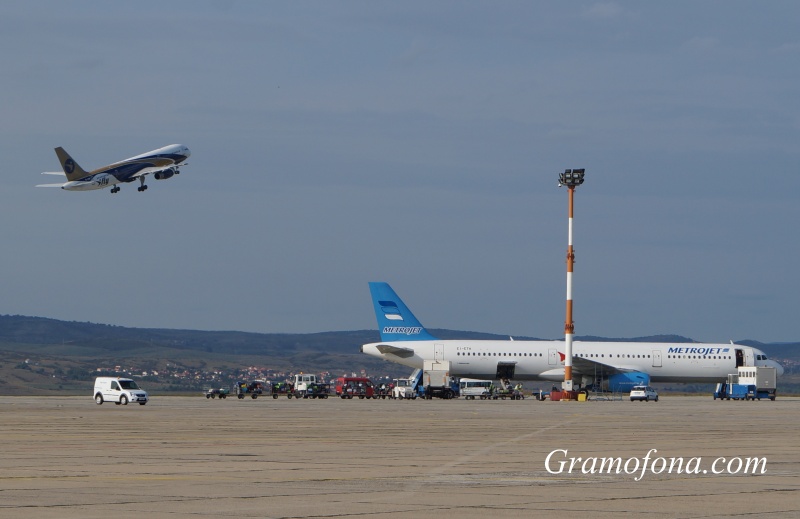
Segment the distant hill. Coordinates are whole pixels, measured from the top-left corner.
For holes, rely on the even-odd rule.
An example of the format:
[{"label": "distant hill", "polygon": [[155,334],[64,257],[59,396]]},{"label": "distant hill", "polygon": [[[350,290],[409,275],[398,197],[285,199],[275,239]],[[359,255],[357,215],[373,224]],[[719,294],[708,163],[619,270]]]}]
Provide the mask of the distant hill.
[{"label": "distant hill", "polygon": [[324,350],[329,352],[348,353],[358,352],[358,345],[379,340],[377,331],[328,332],[306,334],[267,334],[230,331],[205,331],[170,329],[131,328],[86,322],[70,322],[38,317],[18,316],[0,316],[0,342],[57,346],[61,352],[84,356],[123,351],[134,356],[160,348],[175,350],[191,350],[209,353],[272,355],[286,355],[299,350]]},{"label": "distant hill", "polygon": [[[178,350],[235,355],[266,355],[285,356],[308,351],[323,351],[327,353],[348,354],[359,353],[359,345],[381,340],[377,330],[360,330],[298,334],[166,329],[133,328],[88,322],[62,321],[48,318],[12,315],[0,315],[0,343],[37,345],[37,349],[78,356],[103,356],[122,352],[131,356],[148,355],[159,349]],[[608,338],[593,336],[575,336],[578,341],[624,342],[695,343],[692,339],[677,335],[655,335],[632,338]],[[780,343],[770,344],[752,340],[743,340],[736,343],[757,347],[774,356],[783,358],[800,360],[800,343]],[[441,339],[494,340],[508,340],[510,336],[478,332],[430,329],[431,334]],[[539,338],[514,335],[514,340],[544,340]]]},{"label": "distant hill", "polygon": [[[65,321],[31,316],[1,315],[0,320],[0,394],[30,394],[30,387],[43,392],[81,387],[103,366],[127,365],[142,371],[163,369],[180,365],[206,374],[224,370],[230,373],[247,366],[268,366],[276,370],[341,373],[360,372],[390,377],[407,375],[408,368],[360,354],[360,345],[380,340],[377,330],[363,330],[298,334],[273,334],[230,331],[210,331],[134,328],[86,322]],[[749,340],[738,343],[760,348],[773,358],[787,360],[795,369],[800,361],[800,343],[767,344]],[[477,332],[431,329],[432,334],[441,339],[508,340],[510,336]],[[575,340],[602,341],[693,343],[692,339],[675,335],[657,335],[627,339],[580,336]],[[203,384],[203,375],[195,375],[196,386]],[[514,340],[538,340],[530,337],[513,336]]]}]

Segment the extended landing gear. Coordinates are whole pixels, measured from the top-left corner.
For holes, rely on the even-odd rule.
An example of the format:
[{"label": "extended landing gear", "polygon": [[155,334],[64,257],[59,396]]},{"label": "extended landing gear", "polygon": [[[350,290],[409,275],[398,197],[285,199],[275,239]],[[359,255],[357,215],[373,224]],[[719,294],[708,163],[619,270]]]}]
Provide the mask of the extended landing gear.
[{"label": "extended landing gear", "polygon": [[120,187],[116,186],[115,186],[109,191],[113,194],[114,194],[120,191]]},{"label": "extended landing gear", "polygon": [[139,177],[141,185],[141,186],[136,189],[140,192],[143,192],[148,189],[147,188],[148,186],[144,184],[145,180],[145,178],[146,177],[143,176]]}]

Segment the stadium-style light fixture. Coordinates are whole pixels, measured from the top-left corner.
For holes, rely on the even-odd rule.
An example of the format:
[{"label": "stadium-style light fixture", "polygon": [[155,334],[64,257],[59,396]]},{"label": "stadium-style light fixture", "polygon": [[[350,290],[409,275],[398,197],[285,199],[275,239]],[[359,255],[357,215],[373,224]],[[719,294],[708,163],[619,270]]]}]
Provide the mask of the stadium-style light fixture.
[{"label": "stadium-style light fixture", "polygon": [[563,173],[559,174],[559,187],[565,186],[570,187],[575,187],[582,184],[584,180],[585,169],[566,169]]},{"label": "stadium-style light fixture", "polygon": [[580,169],[567,169],[559,175],[559,187],[564,186],[568,187],[568,248],[566,261],[567,265],[567,295],[565,329],[565,378],[561,388],[566,392],[570,392],[561,400],[571,400],[573,388],[572,365],[572,351],[574,331],[574,323],[572,317],[572,279],[574,258],[573,239],[573,200],[575,188],[584,182],[585,169]]}]

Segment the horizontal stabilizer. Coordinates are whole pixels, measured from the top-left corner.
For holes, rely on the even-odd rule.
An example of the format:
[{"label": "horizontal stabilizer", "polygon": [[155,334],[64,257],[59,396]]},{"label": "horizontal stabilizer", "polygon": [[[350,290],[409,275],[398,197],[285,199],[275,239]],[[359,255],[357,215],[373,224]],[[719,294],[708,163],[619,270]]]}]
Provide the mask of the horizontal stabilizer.
[{"label": "horizontal stabilizer", "polygon": [[402,347],[384,344],[381,344],[376,347],[381,354],[392,354],[402,358],[406,358],[410,357],[414,355],[414,350],[409,348]]},{"label": "horizontal stabilizer", "polygon": [[64,184],[63,183],[59,183],[57,184],[42,184],[34,186],[36,187],[56,187],[60,188],[64,186]]},{"label": "horizontal stabilizer", "polygon": [[65,177],[65,173],[63,172],[43,172],[40,174],[45,175],[55,175]]}]

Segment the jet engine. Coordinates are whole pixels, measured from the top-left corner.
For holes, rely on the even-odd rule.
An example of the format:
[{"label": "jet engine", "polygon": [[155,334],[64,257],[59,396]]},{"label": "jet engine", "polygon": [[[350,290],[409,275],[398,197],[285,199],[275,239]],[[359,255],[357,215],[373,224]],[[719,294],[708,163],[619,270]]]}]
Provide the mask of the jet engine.
[{"label": "jet engine", "polygon": [[173,167],[171,168],[165,169],[154,173],[154,178],[157,180],[169,179],[177,173],[178,173],[177,168]]},{"label": "jet engine", "polygon": [[607,390],[614,392],[629,392],[634,385],[649,385],[650,381],[648,373],[632,371],[633,372],[620,373],[609,376],[607,382]]}]

